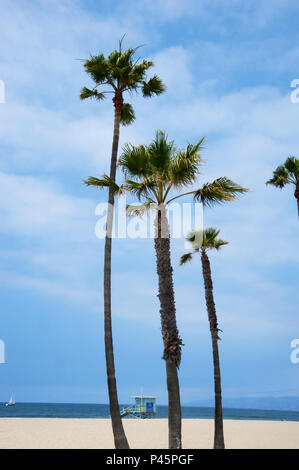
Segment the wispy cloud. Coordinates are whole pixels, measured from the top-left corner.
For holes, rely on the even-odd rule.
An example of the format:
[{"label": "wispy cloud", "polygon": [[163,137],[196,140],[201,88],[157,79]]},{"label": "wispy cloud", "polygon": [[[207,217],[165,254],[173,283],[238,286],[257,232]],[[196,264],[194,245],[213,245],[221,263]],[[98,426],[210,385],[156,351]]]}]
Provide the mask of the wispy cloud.
[{"label": "wispy cloud", "polygon": [[11,288],[24,289],[28,291],[33,291],[33,293],[43,294],[47,297],[48,296],[57,298],[63,301],[69,301],[73,306],[77,305],[80,309],[85,304],[85,311],[93,311],[98,313],[99,294],[96,290],[92,290],[82,286],[82,284],[72,285],[68,285],[64,282],[55,281],[47,279],[36,278],[26,275],[21,275],[16,273],[4,271],[0,271],[0,277],[1,283]]},{"label": "wispy cloud", "polygon": [[49,183],[46,179],[40,179],[29,176],[24,176],[0,173],[0,207],[2,224],[1,225],[1,231],[5,233],[13,232],[19,235],[48,238],[54,233],[58,236],[63,233],[66,238],[73,238],[73,234],[78,232],[84,230],[83,226],[89,218],[87,215],[92,213],[92,203],[87,199],[66,195],[57,185]]}]

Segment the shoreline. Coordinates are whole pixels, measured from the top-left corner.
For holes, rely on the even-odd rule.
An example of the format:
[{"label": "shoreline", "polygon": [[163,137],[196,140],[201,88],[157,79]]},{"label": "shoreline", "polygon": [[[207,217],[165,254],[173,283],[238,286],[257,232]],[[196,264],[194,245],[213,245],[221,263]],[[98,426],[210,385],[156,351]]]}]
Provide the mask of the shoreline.
[{"label": "shoreline", "polygon": [[[98,418],[10,418],[0,418],[0,449],[63,449],[113,449],[114,445],[110,419]],[[233,420],[225,419],[224,424],[225,445],[227,449],[299,449],[299,422],[291,421]],[[157,418],[150,420],[127,419],[123,420],[125,430],[132,449],[167,449],[168,442],[168,424],[166,418]],[[213,441],[214,421],[210,419],[202,419],[182,418],[182,433],[183,449],[213,449]]]},{"label": "shoreline", "polygon": [[[110,415],[109,405],[105,404],[43,403],[25,403],[19,402],[16,406],[10,407],[0,406],[0,418],[49,418],[82,419],[109,419]],[[224,420],[275,421],[299,422],[299,410],[277,409],[232,408],[223,407],[223,416]],[[193,407],[182,405],[182,419],[214,419],[214,407]],[[153,419],[168,419],[168,407],[165,405],[159,405],[157,414]],[[132,416],[128,416],[123,419],[132,418]],[[126,408],[126,405],[121,406]]]},{"label": "shoreline", "polygon": [[[99,416],[91,417],[76,417],[66,416],[62,417],[58,416],[0,416],[0,420],[11,420],[18,419],[31,420],[41,420],[39,419],[52,420],[88,420],[92,421],[95,420],[110,420],[110,417],[97,417]],[[252,422],[250,421],[259,422],[283,422],[298,423],[299,425],[299,420],[276,419],[274,418],[263,419],[255,418],[246,419],[242,418],[223,418],[223,422],[226,421],[245,421]],[[191,421],[213,421],[213,418],[199,418],[183,417],[182,420]],[[146,421],[167,421],[168,419],[166,416],[161,418],[153,418],[149,419],[145,418],[139,420]],[[130,420],[134,421],[138,418],[134,418],[122,417],[123,422]]]}]

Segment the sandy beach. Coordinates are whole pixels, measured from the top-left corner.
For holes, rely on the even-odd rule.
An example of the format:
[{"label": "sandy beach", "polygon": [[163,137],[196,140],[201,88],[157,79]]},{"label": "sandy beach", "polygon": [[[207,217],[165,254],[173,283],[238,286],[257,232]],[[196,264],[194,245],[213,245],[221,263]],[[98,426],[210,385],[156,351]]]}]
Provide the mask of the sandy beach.
[{"label": "sandy beach", "polygon": [[[16,418],[0,418],[0,449],[22,448],[49,448],[90,448],[114,448],[110,420],[106,419],[17,418]],[[299,422],[271,421],[225,420],[224,425],[226,448],[265,449],[286,449],[299,448]],[[167,419],[148,420],[126,419],[124,425],[131,448],[142,449],[158,449],[167,448]],[[183,419],[183,448],[213,448],[213,421],[208,419]]]}]

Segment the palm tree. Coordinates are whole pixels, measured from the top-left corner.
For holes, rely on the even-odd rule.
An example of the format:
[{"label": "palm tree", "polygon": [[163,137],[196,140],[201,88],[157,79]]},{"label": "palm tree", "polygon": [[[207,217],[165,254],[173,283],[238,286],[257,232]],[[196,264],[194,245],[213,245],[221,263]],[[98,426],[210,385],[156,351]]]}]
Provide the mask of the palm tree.
[{"label": "palm tree", "polygon": [[287,185],[291,183],[295,185],[294,196],[297,200],[298,218],[299,216],[299,159],[293,156],[288,157],[283,165],[279,165],[273,173],[273,178],[267,181],[266,184],[270,184],[280,188],[281,189]]},{"label": "palm tree", "polygon": [[[134,121],[135,115],[131,104],[124,102],[123,97],[126,92],[132,93],[141,90],[143,97],[149,97],[160,94],[164,91],[165,87],[160,79],[155,75],[149,79],[146,78],[147,70],[153,66],[153,62],[144,60],[140,63],[134,57],[137,48],[133,49],[122,50],[122,39],[119,43],[119,50],[115,50],[109,54],[107,58],[102,54],[90,57],[84,64],[85,71],[91,77],[96,85],[91,89],[83,87],[80,95],[81,99],[93,98],[99,101],[103,100],[106,94],[111,93],[114,106],[114,127],[110,169],[110,180],[115,182],[120,124],[127,125]],[[112,229],[114,206],[114,192],[109,188],[104,263],[104,319],[105,349],[107,376],[110,410],[115,445],[117,449],[129,448],[128,442],[124,432],[119,407],[115,374],[112,332],[111,305],[111,269]],[[102,87],[100,92],[97,88]]]},{"label": "palm tree", "polygon": [[148,145],[141,145],[137,147],[129,143],[124,146],[118,163],[124,173],[125,181],[120,187],[105,174],[101,179],[89,177],[85,184],[96,186],[100,188],[107,187],[116,194],[122,194],[125,190],[136,195],[139,201],[143,201],[143,205],[132,205],[127,208],[129,215],[141,215],[151,208],[156,211],[155,220],[155,240],[156,262],[159,285],[160,312],[162,336],[164,347],[163,358],[166,363],[166,368],[168,395],[169,445],[170,449],[181,448],[181,414],[178,370],[181,360],[181,350],[182,342],[177,327],[175,302],[171,261],[170,254],[170,238],[167,214],[167,206],[174,200],[188,194],[192,194],[195,198],[207,202],[236,199],[236,193],[244,193],[245,189],[226,178],[220,178],[211,183],[208,183],[201,188],[187,193],[174,195],[173,193],[195,182],[199,173],[199,167],[202,161],[199,153],[202,148],[204,137],[195,145],[189,144],[185,150],[176,150],[173,142],[168,140],[164,132],[158,130],[154,141]]},{"label": "palm tree", "polygon": [[201,254],[202,269],[205,289],[205,296],[211,335],[212,341],[214,373],[215,407],[215,416],[214,449],[224,449],[223,419],[222,406],[221,381],[219,355],[218,346],[219,334],[218,336],[219,329],[213,293],[213,286],[211,274],[210,262],[207,253],[208,250],[216,249],[217,251],[224,245],[229,243],[217,238],[220,231],[213,228],[208,228],[204,230],[190,233],[187,238],[192,244],[193,251],[185,254],[181,257],[180,264],[182,265],[191,260],[194,254],[200,252]]}]

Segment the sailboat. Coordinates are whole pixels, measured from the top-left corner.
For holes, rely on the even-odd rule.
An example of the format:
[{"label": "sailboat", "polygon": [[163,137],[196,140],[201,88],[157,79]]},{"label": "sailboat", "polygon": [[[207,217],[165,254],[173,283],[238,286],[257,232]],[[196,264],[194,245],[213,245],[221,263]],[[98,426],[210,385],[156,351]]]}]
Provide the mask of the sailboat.
[{"label": "sailboat", "polygon": [[15,401],[13,395],[14,394],[12,394],[9,401],[7,402],[5,406],[13,406],[15,405]]}]

